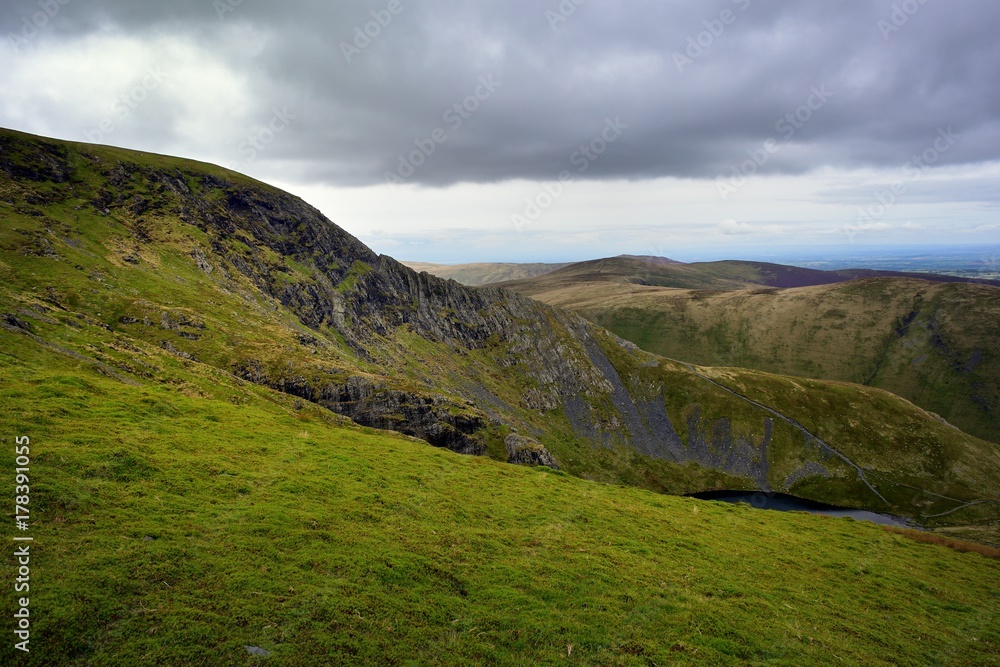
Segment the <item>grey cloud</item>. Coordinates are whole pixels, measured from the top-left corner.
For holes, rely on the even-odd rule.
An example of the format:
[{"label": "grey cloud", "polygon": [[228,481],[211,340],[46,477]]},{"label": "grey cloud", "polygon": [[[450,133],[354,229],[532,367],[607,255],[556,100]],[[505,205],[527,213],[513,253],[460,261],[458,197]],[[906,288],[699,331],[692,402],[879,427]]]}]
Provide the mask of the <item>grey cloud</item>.
[{"label": "grey cloud", "polygon": [[[648,0],[622,3],[587,0],[553,28],[551,12],[559,12],[559,0],[490,0],[479,2],[399,0],[401,9],[349,63],[342,49],[379,12],[383,18],[390,0],[363,2],[230,2],[221,19],[212,0],[137,3],[124,0],[70,0],[38,38],[38,46],[108,30],[137,36],[175,34],[196,40],[231,68],[250,77],[254,108],[245,115],[266,122],[275,107],[295,109],[297,119],[260,159],[280,163],[288,180],[353,185],[380,183],[439,128],[446,136],[406,181],[435,187],[460,182],[493,182],[518,178],[552,180],[571,165],[573,151],[597,138],[607,118],[620,117],[630,128],[580,176],[599,179],[640,179],[666,176],[712,178],[725,175],[770,137],[782,145],[760,172],[801,173],[823,166],[895,168],[926,147],[940,127],[953,126],[965,139],[940,164],[978,163],[1000,158],[1000,99],[994,77],[1000,69],[1000,47],[995,36],[1000,6],[988,0],[953,3],[909,1],[918,10],[885,38],[878,21],[892,21],[893,3],[886,0],[807,1],[722,0],[665,3]],[[807,102],[812,87],[825,85],[834,95],[786,140],[776,125]],[[445,112],[474,95],[481,77],[492,77],[503,84],[456,128]],[[1,34],[18,31],[22,18],[38,10],[37,2],[14,2],[0,10]],[[264,35],[259,51],[252,54],[218,35],[241,25]],[[674,58],[678,52],[692,59],[680,70]],[[177,144],[164,122],[161,141]],[[149,142],[157,142],[157,129],[149,127]],[[690,39],[703,44],[687,54]]]},{"label": "grey cloud", "polygon": [[894,185],[901,190],[898,198],[901,203],[914,204],[946,203],[955,204],[977,204],[987,208],[1000,208],[1000,186],[996,179],[974,176],[965,176],[959,180],[933,177],[928,171],[917,178],[909,178],[907,172],[900,170],[894,180],[862,185],[845,185],[828,189],[819,193],[817,200],[826,203],[837,203],[863,205],[869,205],[880,194],[891,191]]}]

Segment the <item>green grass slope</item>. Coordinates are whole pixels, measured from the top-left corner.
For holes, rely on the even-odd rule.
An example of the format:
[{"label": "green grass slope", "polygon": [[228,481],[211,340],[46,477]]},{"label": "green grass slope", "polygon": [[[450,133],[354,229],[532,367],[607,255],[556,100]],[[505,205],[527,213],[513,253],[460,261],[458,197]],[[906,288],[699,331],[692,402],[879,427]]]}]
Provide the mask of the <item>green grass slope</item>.
[{"label": "green grass slope", "polygon": [[[16,436],[31,437],[31,653],[16,653],[9,638],[0,645],[0,664],[68,667],[88,665],[565,665],[995,665],[999,648],[1000,570],[997,560],[914,542],[868,524],[808,515],[772,513],[597,484],[545,469],[528,469],[436,449],[414,439],[355,427],[325,410],[118,333],[82,325],[55,342],[0,328],[0,420],[5,450]],[[128,345],[149,374],[124,374],[109,367],[107,357]],[[3,609],[14,609],[13,587],[4,585]],[[247,645],[271,652],[267,659],[251,656]],[[10,582],[15,568],[7,557],[2,570]],[[78,343],[89,347],[90,356],[69,349]],[[8,520],[2,537],[14,536]]]}]

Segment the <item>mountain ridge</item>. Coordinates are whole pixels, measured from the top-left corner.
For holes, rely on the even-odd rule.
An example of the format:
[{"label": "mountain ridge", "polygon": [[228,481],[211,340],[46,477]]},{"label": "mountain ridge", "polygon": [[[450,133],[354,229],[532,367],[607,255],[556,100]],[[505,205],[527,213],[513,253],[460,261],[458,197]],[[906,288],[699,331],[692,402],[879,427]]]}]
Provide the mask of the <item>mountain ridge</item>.
[{"label": "mountain ridge", "polygon": [[[807,389],[816,401],[804,402],[794,397],[806,385],[786,378],[722,369],[699,369],[650,355],[579,317],[497,287],[473,288],[412,271],[389,257],[376,254],[299,199],[232,172],[175,159],[89,145],[64,143],[0,131],[0,198],[9,219],[1,242],[9,254],[1,303],[9,331],[57,341],[77,318],[123,339],[156,345],[185,362],[201,363],[349,417],[363,425],[398,431],[453,450],[511,460],[519,454],[506,446],[511,435],[526,439],[518,448],[545,452],[560,468],[587,479],[636,485],[659,491],[688,492],[724,487],[794,491],[813,499],[892,512],[933,523],[932,515],[948,512],[949,525],[980,523],[993,512],[992,505],[968,505],[993,494],[997,453],[983,442],[948,428],[910,404],[876,390],[812,382]],[[103,343],[87,357],[131,381],[161,381],[124,350]],[[857,403],[878,407],[856,424],[845,417]],[[808,430],[806,434],[758,406],[765,404]],[[821,442],[839,449],[851,465],[824,451]],[[879,490],[875,494],[857,472],[863,468]],[[891,455],[876,443],[887,437],[893,442]]]},{"label": "mountain ridge", "polygon": [[504,287],[529,294],[555,290],[583,282],[609,282],[684,289],[731,290],[753,288],[776,288],[780,289],[834,284],[862,279],[886,277],[920,279],[932,282],[986,284],[1000,288],[1000,281],[982,280],[929,273],[915,273],[870,269],[845,269],[823,270],[756,261],[733,260],[689,263],[651,261],[646,257],[623,256],[585,261],[570,265],[543,275],[500,283]]}]

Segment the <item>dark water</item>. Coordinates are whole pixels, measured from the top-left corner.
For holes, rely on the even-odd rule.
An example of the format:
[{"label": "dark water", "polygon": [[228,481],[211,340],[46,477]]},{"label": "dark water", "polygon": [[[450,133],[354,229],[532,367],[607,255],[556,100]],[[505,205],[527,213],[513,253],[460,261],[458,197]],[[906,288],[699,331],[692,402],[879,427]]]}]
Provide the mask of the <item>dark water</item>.
[{"label": "dark water", "polygon": [[745,492],[739,491],[715,491],[690,495],[697,499],[749,504],[754,508],[781,511],[798,511],[834,517],[850,517],[857,520],[892,526],[910,528],[917,527],[907,523],[904,519],[863,510],[838,507],[779,493]]}]

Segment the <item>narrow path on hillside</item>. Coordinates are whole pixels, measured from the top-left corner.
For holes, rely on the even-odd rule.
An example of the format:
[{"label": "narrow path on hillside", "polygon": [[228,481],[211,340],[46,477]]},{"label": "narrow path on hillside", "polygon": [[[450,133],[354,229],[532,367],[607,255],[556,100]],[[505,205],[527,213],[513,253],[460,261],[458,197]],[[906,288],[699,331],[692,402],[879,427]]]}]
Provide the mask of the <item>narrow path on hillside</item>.
[{"label": "narrow path on hillside", "polygon": [[737,392],[696,371],[692,365],[686,362],[681,362],[691,373],[740,399],[772,414],[802,432],[806,437],[815,441],[823,448],[837,456],[856,470],[860,478],[869,489],[884,502],[889,506],[889,503],[868,480],[864,470],[843,454],[806,429],[802,424],[770,407]]},{"label": "narrow path on hillside", "polygon": [[938,514],[928,515],[923,518],[935,518],[945,516],[974,505],[985,504],[1000,504],[1000,501],[989,499],[982,499],[965,503],[953,509]]}]

